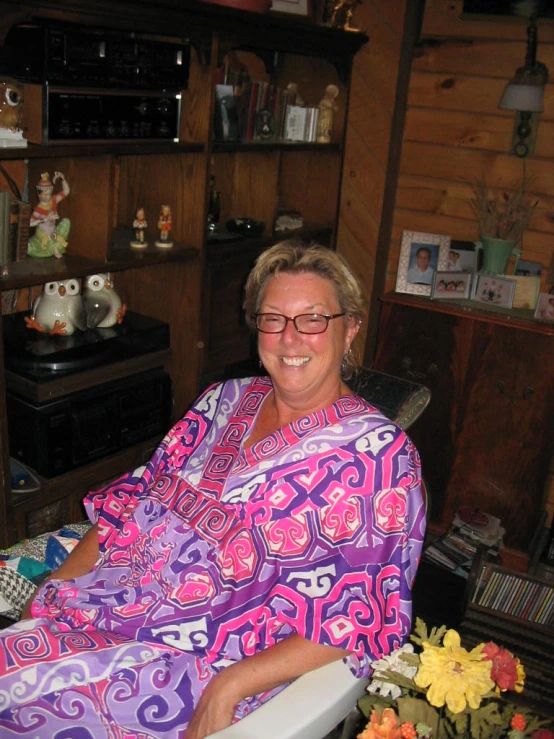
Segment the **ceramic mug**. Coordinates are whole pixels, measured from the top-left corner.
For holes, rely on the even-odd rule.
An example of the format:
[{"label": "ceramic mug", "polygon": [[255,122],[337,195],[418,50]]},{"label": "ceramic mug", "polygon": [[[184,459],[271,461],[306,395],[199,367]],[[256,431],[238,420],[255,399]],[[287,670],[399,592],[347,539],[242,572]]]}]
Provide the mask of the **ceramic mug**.
[{"label": "ceramic mug", "polygon": [[483,260],[480,272],[487,274],[506,274],[507,267],[511,256],[515,256],[514,273],[522,253],[520,249],[516,248],[516,242],[497,238],[487,237],[481,237],[481,240],[474,242],[476,250],[476,260],[479,251],[482,250],[483,254]]}]

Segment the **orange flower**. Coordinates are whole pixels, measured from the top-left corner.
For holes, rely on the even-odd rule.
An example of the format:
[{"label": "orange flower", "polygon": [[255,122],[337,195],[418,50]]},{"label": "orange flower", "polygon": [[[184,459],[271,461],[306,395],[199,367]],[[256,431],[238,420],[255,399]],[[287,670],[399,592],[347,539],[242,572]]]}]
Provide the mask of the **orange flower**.
[{"label": "orange flower", "polygon": [[510,725],[512,729],[518,730],[522,732],[526,730],[525,729],[527,724],[525,717],[520,713],[515,713],[511,720]]},{"label": "orange flower", "polygon": [[370,720],[363,731],[357,735],[357,739],[402,739],[400,731],[397,724],[397,716],[392,708],[385,708],[382,713],[380,719],[375,709],[371,713]]}]

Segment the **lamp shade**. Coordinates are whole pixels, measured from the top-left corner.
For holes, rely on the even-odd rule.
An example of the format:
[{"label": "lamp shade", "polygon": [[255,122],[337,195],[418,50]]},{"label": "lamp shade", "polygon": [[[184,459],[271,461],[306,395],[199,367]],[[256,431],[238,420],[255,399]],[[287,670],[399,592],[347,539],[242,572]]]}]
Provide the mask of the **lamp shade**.
[{"label": "lamp shade", "polygon": [[544,87],[540,84],[520,84],[512,80],[506,87],[498,107],[502,109],[518,111],[541,112],[544,110]]}]

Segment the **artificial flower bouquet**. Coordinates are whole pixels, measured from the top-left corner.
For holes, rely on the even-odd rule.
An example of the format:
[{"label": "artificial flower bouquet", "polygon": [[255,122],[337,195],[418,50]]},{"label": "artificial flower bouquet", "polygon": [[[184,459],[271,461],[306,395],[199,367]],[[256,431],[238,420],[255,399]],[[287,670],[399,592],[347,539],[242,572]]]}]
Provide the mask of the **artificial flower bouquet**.
[{"label": "artificial flower bouquet", "polygon": [[543,727],[548,723],[506,699],[506,692],[522,693],[525,677],[524,669],[518,658],[505,649],[492,642],[480,644],[470,651],[462,648],[459,633],[445,626],[429,629],[419,617],[409,643],[374,663],[374,671],[367,695],[360,700],[359,708],[369,721],[365,729],[358,735],[358,739],[442,739],[453,737],[465,737],[473,739],[554,739],[554,733]]}]

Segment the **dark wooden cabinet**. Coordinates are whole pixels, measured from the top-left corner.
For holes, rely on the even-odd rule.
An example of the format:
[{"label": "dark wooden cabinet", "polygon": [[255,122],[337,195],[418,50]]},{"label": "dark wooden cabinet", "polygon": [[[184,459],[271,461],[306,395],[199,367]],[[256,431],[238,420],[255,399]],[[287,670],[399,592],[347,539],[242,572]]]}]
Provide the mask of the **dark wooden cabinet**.
[{"label": "dark wooden cabinet", "polygon": [[[344,150],[345,128],[352,60],[368,36],[321,26],[283,14],[245,12],[197,0],[162,0],[148,3],[129,0],[48,0],[0,0],[0,43],[15,24],[30,23],[129,34],[137,38],[191,45],[190,77],[182,92],[178,141],[134,140],[33,144],[21,149],[1,149],[1,189],[7,189],[10,178],[23,191],[26,183],[34,206],[34,187],[43,172],[63,171],[71,187],[71,194],[60,206],[61,215],[72,220],[68,251],[62,259],[28,259],[9,265],[8,274],[0,277],[4,309],[26,310],[44,283],[112,271],[117,291],[130,309],[170,324],[171,355],[160,361],[172,375],[175,417],[180,416],[198,393],[201,373],[213,373],[250,355],[251,339],[240,314],[242,284],[257,254],[279,238],[271,232],[278,207],[300,209],[310,226],[302,233],[309,238],[322,233],[334,245]],[[339,86],[338,106],[331,144],[283,142],[222,143],[214,141],[215,83],[230,54],[251,73],[280,88],[296,81],[307,104],[316,105],[330,82]],[[148,441],[50,480],[41,480],[40,491],[12,494],[10,478],[9,426],[5,400],[6,383],[0,323],[0,547],[83,516],[79,503],[87,490],[145,461],[158,439]],[[225,245],[207,245],[208,184],[214,178],[222,199],[221,223],[232,217],[248,216],[266,222],[264,239],[244,239]],[[162,203],[172,205],[174,248],[155,249],[157,214]],[[131,250],[129,243],[135,211],[142,204],[148,215],[147,250]],[[74,380],[76,389],[102,381],[97,372]],[[118,376],[129,368],[112,367]],[[0,62],[10,58],[0,48]],[[28,116],[43,115],[27,107]],[[39,81],[26,79],[38,88]]]},{"label": "dark wooden cabinet", "polygon": [[514,566],[525,566],[527,551],[539,522],[550,461],[554,452],[554,327],[514,313],[493,313],[459,304],[455,305],[394,293],[383,298],[375,366],[380,370],[422,382],[432,390],[432,400],[426,412],[409,430],[421,454],[423,469],[432,497],[431,527],[441,531],[450,524],[457,509],[462,505],[469,505],[499,517],[505,529],[506,555]]}]

